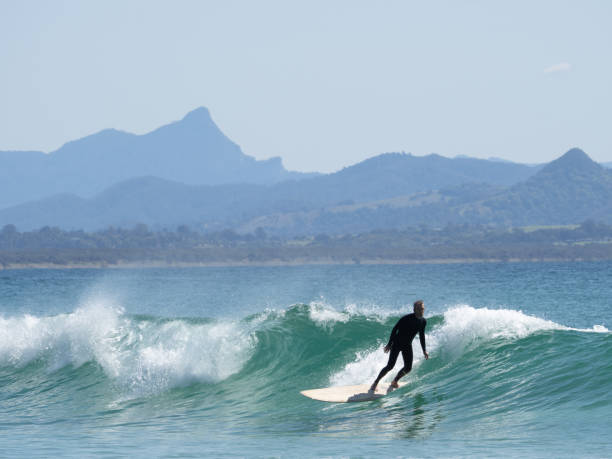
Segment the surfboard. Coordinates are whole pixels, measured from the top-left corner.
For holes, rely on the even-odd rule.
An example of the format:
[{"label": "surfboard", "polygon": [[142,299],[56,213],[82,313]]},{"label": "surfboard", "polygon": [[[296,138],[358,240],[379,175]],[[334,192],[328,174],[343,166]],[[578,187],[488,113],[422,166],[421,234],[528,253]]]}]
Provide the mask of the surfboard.
[{"label": "surfboard", "polygon": [[[375,392],[370,392],[369,389],[371,385],[367,384],[347,386],[340,386],[324,388],[305,390],[299,392],[303,395],[312,399],[327,402],[345,403],[346,402],[360,402],[374,400],[385,396],[398,389],[392,389],[388,383],[379,383]],[[399,382],[399,389],[408,383],[403,382]]]}]

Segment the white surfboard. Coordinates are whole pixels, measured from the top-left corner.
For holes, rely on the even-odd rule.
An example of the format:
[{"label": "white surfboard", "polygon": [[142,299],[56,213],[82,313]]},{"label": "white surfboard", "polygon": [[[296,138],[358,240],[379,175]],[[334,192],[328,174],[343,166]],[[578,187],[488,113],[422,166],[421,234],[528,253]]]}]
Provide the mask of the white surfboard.
[{"label": "white surfboard", "polygon": [[[388,383],[379,383],[375,392],[369,391],[371,385],[367,384],[347,386],[341,386],[306,390],[299,392],[303,395],[312,399],[321,401],[342,403],[347,402],[360,402],[374,400],[389,394],[394,390]],[[399,389],[408,383],[403,382],[399,382]]]}]

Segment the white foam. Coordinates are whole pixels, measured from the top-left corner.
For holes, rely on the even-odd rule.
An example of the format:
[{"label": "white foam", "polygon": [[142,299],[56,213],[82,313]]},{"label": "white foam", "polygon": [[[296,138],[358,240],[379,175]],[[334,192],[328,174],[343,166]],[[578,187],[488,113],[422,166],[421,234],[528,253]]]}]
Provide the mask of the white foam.
[{"label": "white foam", "polygon": [[124,315],[121,309],[105,304],[96,303],[83,306],[72,313],[49,317],[37,317],[30,315],[12,318],[0,318],[0,365],[24,366],[36,359],[44,359],[51,371],[67,365],[80,366],[87,362],[96,362],[109,377],[132,392],[146,394],[196,381],[205,382],[219,382],[238,372],[249,358],[256,344],[254,334],[241,323],[228,321],[205,324],[196,324],[177,319],[161,323],[152,321],[134,321]]},{"label": "white foam", "polygon": [[312,302],[308,305],[309,313],[309,318],[318,325],[327,327],[332,325],[337,322],[344,323],[348,322],[352,318],[358,316],[366,317],[371,320],[375,320],[381,322],[390,316],[404,315],[406,312],[402,312],[387,310],[375,305],[366,306],[353,304],[348,304],[340,311],[323,301]]},{"label": "white foam", "polygon": [[375,304],[367,305],[348,304],[345,308],[345,311],[352,316],[364,316],[377,321],[381,322],[392,316],[401,316],[412,310],[412,306],[408,305],[400,309],[388,309]]},{"label": "white foam", "polygon": [[455,352],[460,352],[474,342],[498,338],[519,339],[540,331],[555,330],[571,330],[585,332],[608,332],[604,326],[597,325],[590,329],[580,329],[572,328],[544,319],[529,315],[517,310],[503,309],[474,308],[467,305],[459,305],[444,312],[444,322],[442,326],[432,332],[431,341],[434,348]]},{"label": "white foam", "polygon": [[314,322],[321,325],[330,325],[336,322],[340,322],[345,323],[349,321],[350,315],[345,312],[339,312],[330,306],[322,302],[314,302],[309,305],[309,317]]},{"label": "white foam", "polygon": [[178,320],[174,320],[164,324],[151,327],[146,334],[139,339],[139,344],[125,353],[121,360],[123,366],[119,379],[133,390],[143,393],[156,392],[165,388],[183,385],[198,381],[203,382],[217,382],[225,379],[239,371],[250,355],[250,351],[254,346],[254,338],[245,332],[235,323],[222,323],[195,325]]},{"label": "white foam", "polygon": [[525,314],[521,311],[506,309],[473,308],[467,305],[459,305],[444,312],[444,322],[442,326],[432,332],[431,337],[432,347],[454,352],[464,350],[471,342],[499,338],[515,339],[524,337],[538,331],[560,329],[566,328],[554,322]]},{"label": "white foam", "polygon": [[[355,355],[355,360],[345,365],[343,369],[334,374],[330,378],[330,386],[354,385],[373,382],[382,368],[387,364],[389,353],[385,354],[383,348],[385,344],[381,341],[376,348],[358,352]],[[413,370],[420,365],[423,360],[420,344],[413,342]],[[390,381],[403,366],[403,362],[401,354],[400,354],[394,368],[384,377],[382,381]],[[405,376],[404,381],[408,380],[409,376]]]},{"label": "white foam", "polygon": [[113,331],[120,329],[119,322],[120,310],[99,305],[88,305],[78,309],[74,313],[42,318],[26,315],[16,318],[0,318],[0,364],[22,366],[44,355],[48,355],[51,370],[70,364],[78,366],[90,360],[97,360],[103,365],[111,364]]}]

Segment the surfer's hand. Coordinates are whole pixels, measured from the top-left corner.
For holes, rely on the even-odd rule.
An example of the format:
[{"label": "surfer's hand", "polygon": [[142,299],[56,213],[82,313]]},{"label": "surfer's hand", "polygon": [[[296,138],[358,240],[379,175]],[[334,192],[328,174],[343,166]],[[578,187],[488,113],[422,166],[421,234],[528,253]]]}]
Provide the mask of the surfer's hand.
[{"label": "surfer's hand", "polygon": [[384,348],[384,352],[387,353],[389,352],[391,347],[389,346],[391,345],[386,345]]},{"label": "surfer's hand", "polygon": [[424,352],[424,356],[427,361],[429,358],[429,354],[426,352]]}]

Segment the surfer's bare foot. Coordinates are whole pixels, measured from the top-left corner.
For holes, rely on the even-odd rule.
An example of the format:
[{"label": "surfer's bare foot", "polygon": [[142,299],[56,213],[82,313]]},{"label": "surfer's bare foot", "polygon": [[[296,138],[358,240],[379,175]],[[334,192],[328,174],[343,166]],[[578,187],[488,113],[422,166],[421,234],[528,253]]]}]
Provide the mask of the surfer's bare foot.
[{"label": "surfer's bare foot", "polygon": [[399,387],[398,382],[394,380],[390,383],[390,387],[391,387],[395,389],[397,389]]},{"label": "surfer's bare foot", "polygon": [[369,392],[375,392],[376,388],[376,386],[374,385],[372,385],[369,390]]}]

